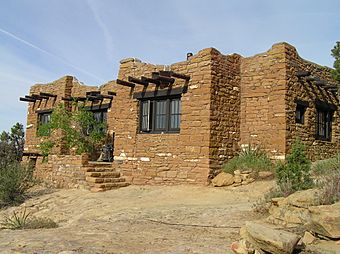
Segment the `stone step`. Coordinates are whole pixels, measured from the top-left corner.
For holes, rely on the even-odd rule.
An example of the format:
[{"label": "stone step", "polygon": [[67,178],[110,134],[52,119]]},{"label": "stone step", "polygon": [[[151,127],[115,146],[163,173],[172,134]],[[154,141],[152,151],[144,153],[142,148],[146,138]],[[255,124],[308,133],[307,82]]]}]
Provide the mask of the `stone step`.
[{"label": "stone step", "polygon": [[112,178],[116,178],[120,177],[120,173],[115,171],[109,172],[110,171],[106,171],[102,172],[87,172],[85,173],[86,177],[93,177],[106,178],[104,177]]},{"label": "stone step", "polygon": [[116,170],[112,167],[86,167],[85,172],[111,172]]},{"label": "stone step", "polygon": [[112,162],[100,162],[90,161],[89,163],[88,161],[88,166],[91,167],[112,167]]},{"label": "stone step", "polygon": [[86,181],[89,183],[109,183],[124,182],[125,180],[125,178],[112,178],[104,177],[106,178],[94,177],[86,177]]},{"label": "stone step", "polygon": [[129,186],[130,184],[126,182],[120,182],[116,183],[110,183],[94,184],[94,185],[90,190],[93,192],[102,192],[108,190],[124,187]]}]

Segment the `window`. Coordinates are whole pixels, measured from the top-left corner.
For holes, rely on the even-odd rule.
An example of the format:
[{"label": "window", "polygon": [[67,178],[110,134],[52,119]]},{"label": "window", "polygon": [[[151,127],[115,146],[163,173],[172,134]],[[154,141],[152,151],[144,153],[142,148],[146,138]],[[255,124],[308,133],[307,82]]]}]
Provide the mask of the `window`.
[{"label": "window", "polygon": [[302,105],[298,103],[296,107],[296,113],[295,115],[296,123],[303,124],[304,124],[305,116],[306,106]]},{"label": "window", "polygon": [[179,97],[172,98],[155,98],[147,100],[141,100],[140,105],[140,131],[148,133],[163,133],[179,132],[180,128],[181,102]]},{"label": "window", "polygon": [[[98,123],[100,123],[99,130],[100,132],[104,133],[106,132],[107,114],[107,109],[100,109],[98,110],[90,110],[90,111],[93,115],[94,120]],[[86,133],[88,136],[90,132],[94,130],[94,127],[91,123],[91,125],[87,127],[86,132]]]},{"label": "window", "polygon": [[40,126],[44,124],[45,124],[49,123],[51,118],[51,114],[52,112],[50,111],[48,112],[38,113],[39,125]]},{"label": "window", "polygon": [[317,108],[317,119],[316,134],[316,138],[318,139],[331,141],[331,131],[332,121],[333,111],[332,111],[328,109],[321,108]]},{"label": "window", "polygon": [[309,105],[309,103],[308,102],[297,99],[295,99],[296,105],[295,118],[295,122],[299,124],[304,124],[305,120],[305,114],[306,110]]},{"label": "window", "polygon": [[38,113],[38,122],[36,131],[38,136],[48,136],[50,133],[50,126],[46,124],[48,124],[51,120],[51,116],[52,112],[51,110],[40,110],[35,112]]},{"label": "window", "polygon": [[94,118],[97,122],[102,123],[106,123],[107,119],[107,110],[98,110],[96,111],[92,111]]}]

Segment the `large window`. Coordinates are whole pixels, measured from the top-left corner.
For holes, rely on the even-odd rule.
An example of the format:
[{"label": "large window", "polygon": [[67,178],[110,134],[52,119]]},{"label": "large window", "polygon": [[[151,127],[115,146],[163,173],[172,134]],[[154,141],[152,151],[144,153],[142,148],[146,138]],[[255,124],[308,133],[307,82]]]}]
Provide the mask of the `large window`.
[{"label": "large window", "polygon": [[318,139],[331,141],[331,133],[332,121],[333,111],[322,108],[317,108],[317,119],[316,134],[316,138]]},{"label": "large window", "polygon": [[140,105],[140,131],[146,133],[163,133],[179,132],[180,128],[181,102],[179,97],[172,98],[158,98],[146,100],[141,100]]}]

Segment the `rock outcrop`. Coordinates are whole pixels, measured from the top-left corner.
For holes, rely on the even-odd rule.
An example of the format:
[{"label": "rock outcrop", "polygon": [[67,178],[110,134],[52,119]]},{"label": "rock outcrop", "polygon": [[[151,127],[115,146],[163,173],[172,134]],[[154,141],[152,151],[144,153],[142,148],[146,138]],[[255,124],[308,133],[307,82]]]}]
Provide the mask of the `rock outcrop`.
[{"label": "rock outcrop", "polygon": [[314,189],[299,191],[285,198],[273,198],[269,210],[270,215],[265,221],[251,222],[246,222],[245,226],[241,228],[240,233],[241,240],[232,244],[231,248],[235,254],[240,254],[246,253],[251,254],[260,254],[264,253],[287,254],[296,251],[307,251],[307,253],[329,253],[336,254],[340,253],[340,202],[330,205],[318,205],[320,194],[318,190]]}]

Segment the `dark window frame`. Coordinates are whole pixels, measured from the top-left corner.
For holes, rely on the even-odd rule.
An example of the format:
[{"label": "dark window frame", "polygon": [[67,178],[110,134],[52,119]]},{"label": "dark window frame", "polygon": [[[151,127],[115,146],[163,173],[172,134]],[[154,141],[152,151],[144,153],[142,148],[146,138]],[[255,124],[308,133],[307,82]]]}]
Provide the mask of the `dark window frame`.
[{"label": "dark window frame", "polygon": [[[37,115],[37,125],[36,132],[38,135],[39,131],[39,128],[43,125],[49,123],[51,121],[51,117],[52,113],[53,110],[49,109],[45,110],[38,110],[36,111]],[[43,135],[48,135],[47,133]],[[41,133],[40,135],[42,135]]]},{"label": "dark window frame", "polygon": [[[149,134],[172,133],[180,133],[181,111],[181,96],[176,95],[176,96],[155,97],[151,98],[143,99],[140,100],[139,119],[139,133]],[[164,123],[164,127],[160,127],[156,126],[156,118],[161,114],[157,114],[157,110],[161,102],[165,102],[165,112],[160,115],[165,116],[163,121],[158,122],[160,123]],[[179,101],[178,112],[171,112],[171,103],[174,101]],[[171,116],[175,115],[178,117],[178,127],[171,127]],[[148,110],[144,109],[144,105],[148,105]],[[142,120],[146,119],[146,124]],[[145,115],[146,111],[147,111],[148,115]],[[144,123],[144,127],[143,124]]]},{"label": "dark window frame", "polygon": [[[107,132],[107,119],[108,107],[102,107],[92,108],[88,107],[84,109],[87,110],[85,111],[91,112],[96,122],[97,121],[98,123],[96,116],[94,115],[100,113],[100,121],[98,122],[105,124],[106,126],[106,127],[101,130],[104,134],[105,133]],[[85,130],[85,132],[88,136],[89,135],[90,129],[94,127],[92,126],[93,127],[87,127],[89,128]]]},{"label": "dark window frame", "polygon": [[302,124],[302,126],[305,122],[305,113],[307,109],[307,107],[303,105],[297,103],[296,107],[295,116],[295,123],[300,124]]},{"label": "dark window frame", "polygon": [[333,115],[334,111],[331,109],[323,107],[316,107],[316,139],[319,140],[327,141],[331,141],[332,135],[332,129]]}]

